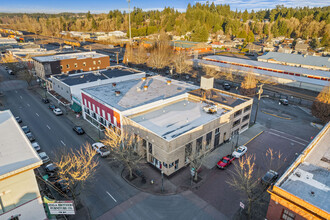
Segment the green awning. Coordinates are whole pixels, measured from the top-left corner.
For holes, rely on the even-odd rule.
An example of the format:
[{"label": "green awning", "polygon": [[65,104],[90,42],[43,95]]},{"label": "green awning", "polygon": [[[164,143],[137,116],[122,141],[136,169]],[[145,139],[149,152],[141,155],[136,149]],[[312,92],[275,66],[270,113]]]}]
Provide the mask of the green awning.
[{"label": "green awning", "polygon": [[75,112],[77,113],[82,111],[82,110],[81,106],[74,102],[73,103],[71,106],[71,109]]}]

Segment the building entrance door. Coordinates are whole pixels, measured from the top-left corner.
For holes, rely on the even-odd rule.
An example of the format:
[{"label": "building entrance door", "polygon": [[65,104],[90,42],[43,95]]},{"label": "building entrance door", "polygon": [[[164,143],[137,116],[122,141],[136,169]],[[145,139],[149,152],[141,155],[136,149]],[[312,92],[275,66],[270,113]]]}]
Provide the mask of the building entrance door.
[{"label": "building entrance door", "polygon": [[214,144],[214,148],[216,148],[220,146],[219,143],[220,137],[220,133],[219,133],[215,135]]}]

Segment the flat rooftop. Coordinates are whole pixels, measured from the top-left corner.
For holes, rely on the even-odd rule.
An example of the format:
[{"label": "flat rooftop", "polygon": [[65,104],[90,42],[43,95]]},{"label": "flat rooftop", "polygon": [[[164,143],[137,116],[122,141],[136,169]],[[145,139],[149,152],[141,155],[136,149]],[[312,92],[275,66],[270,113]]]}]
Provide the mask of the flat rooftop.
[{"label": "flat rooftop", "polygon": [[62,54],[47,56],[33,57],[33,59],[39,62],[54,62],[59,60],[72,59],[80,59],[93,58],[108,57],[108,56],[103,54],[97,53],[94,51],[90,52],[74,53]]},{"label": "flat rooftop", "polygon": [[166,105],[157,108],[138,115],[131,117],[131,121],[132,120],[155,133],[161,137],[169,141],[191,130],[218,118],[227,111],[224,109],[218,109],[216,113],[212,114],[205,112],[203,108],[208,104],[193,100],[185,98],[176,102]]},{"label": "flat rooftop", "polygon": [[[183,82],[177,81],[172,79],[170,85],[167,84],[167,78],[160,76],[155,76],[151,77],[147,77],[146,82],[141,79],[134,79],[120,82],[116,83],[115,88],[111,83],[103,85],[88,88],[81,90],[84,92],[94,98],[120,111],[124,111],[130,109],[158,101],[164,100],[190,91],[198,88],[199,87]],[[115,91],[119,91],[121,95],[117,96],[115,93]],[[146,91],[144,90],[144,86],[148,87]]]},{"label": "flat rooftop", "polygon": [[0,174],[0,180],[5,177],[13,175],[16,173],[39,166],[43,163],[42,162],[38,155],[31,145],[30,141],[27,138],[12,114],[9,110],[4,111],[0,111]]},{"label": "flat rooftop", "polygon": [[73,74],[68,75],[66,74],[55,75],[51,77],[53,77],[61,81],[69,86],[71,86],[92,82],[99,80],[102,80],[114,78],[130,75],[139,73],[143,73],[143,72],[133,69],[120,66],[115,66],[115,67],[108,69],[88,72]]},{"label": "flat rooftop", "polygon": [[248,98],[244,98],[232,95],[234,94],[215,89],[211,89],[204,91],[206,90],[200,89],[190,91],[189,94],[197,96],[201,98],[203,98],[205,91],[205,96],[206,100],[208,100],[221,104],[228,106],[233,108],[234,107],[243,103],[250,99]]},{"label": "flat rooftop", "polygon": [[313,147],[309,152],[303,162],[298,165],[294,170],[283,175],[276,185],[277,186],[296,196],[309,203],[325,211],[330,212],[330,150],[329,146],[330,140],[330,123],[323,128],[326,129],[322,136],[320,136],[321,132],[309,145],[306,149]]}]

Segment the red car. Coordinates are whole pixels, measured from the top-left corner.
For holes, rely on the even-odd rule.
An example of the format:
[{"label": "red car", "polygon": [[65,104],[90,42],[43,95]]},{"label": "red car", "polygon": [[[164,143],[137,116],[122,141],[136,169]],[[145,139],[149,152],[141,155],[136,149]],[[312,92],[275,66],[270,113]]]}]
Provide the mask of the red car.
[{"label": "red car", "polygon": [[231,155],[226,155],[228,156],[224,156],[217,164],[217,167],[221,169],[223,169],[228,166],[228,165],[232,163],[232,161],[236,158]]}]

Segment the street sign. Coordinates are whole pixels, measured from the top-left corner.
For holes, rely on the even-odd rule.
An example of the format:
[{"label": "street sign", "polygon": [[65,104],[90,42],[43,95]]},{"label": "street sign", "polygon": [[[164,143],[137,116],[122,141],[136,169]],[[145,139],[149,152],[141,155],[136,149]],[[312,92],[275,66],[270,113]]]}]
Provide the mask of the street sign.
[{"label": "street sign", "polygon": [[75,213],[75,211],[73,201],[57,201],[53,203],[47,203],[50,213],[51,214],[55,215],[57,214],[74,215]]},{"label": "street sign", "polygon": [[240,206],[243,210],[245,206],[244,203],[240,202]]}]

